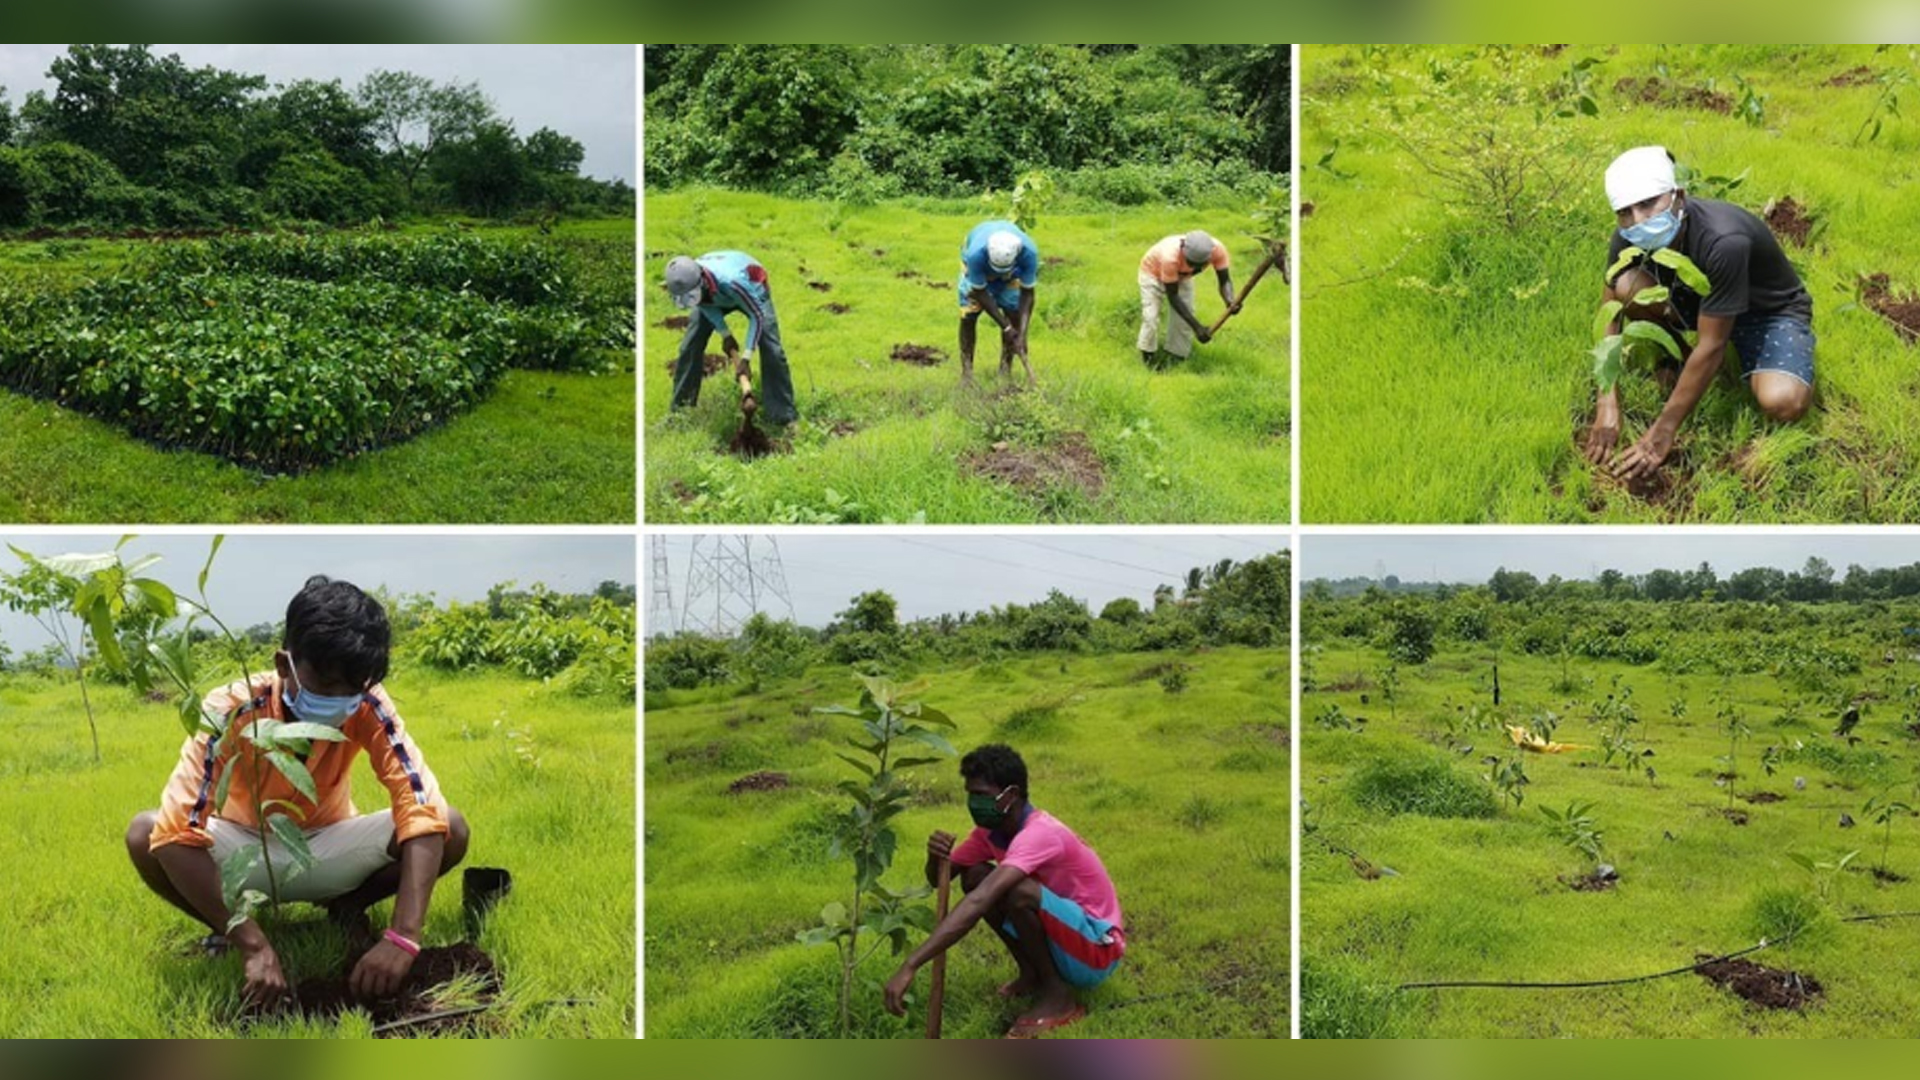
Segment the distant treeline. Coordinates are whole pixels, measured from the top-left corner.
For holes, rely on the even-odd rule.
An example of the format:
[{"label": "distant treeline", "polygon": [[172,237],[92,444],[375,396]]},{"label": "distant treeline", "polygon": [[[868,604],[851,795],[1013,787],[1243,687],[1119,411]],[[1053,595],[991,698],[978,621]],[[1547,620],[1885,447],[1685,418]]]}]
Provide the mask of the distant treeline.
[{"label": "distant treeline", "polygon": [[1291,556],[1284,552],[1243,562],[1225,561],[1190,571],[1180,586],[1162,585],[1155,591],[1150,609],[1131,597],[1112,600],[1096,616],[1084,602],[1056,590],[1037,603],[1000,605],[986,611],[899,622],[895,598],[881,590],[861,594],[824,629],[815,630],[756,614],[735,639],[721,641],[689,633],[651,641],[646,649],[645,679],[648,690],[682,689],[733,682],[755,683],[797,675],[816,663],[834,663],[879,671],[969,661],[987,663],[1019,654],[1064,651],[1102,654],[1230,645],[1277,648],[1286,644],[1290,621]]},{"label": "distant treeline", "polygon": [[32,91],[16,113],[0,87],[0,228],[217,228],[287,221],[353,225],[381,217],[454,212],[495,219],[530,213],[631,214],[633,188],[580,176],[585,149],[577,140],[545,127],[522,138],[475,83],[439,83],[407,72],[377,71],[349,90],[339,81],[300,80],[272,86],[261,76],[187,65],[176,55],[156,55],[148,45],[75,44],[50,66],[53,92]]},{"label": "distant treeline", "polygon": [[1530,572],[1499,569],[1483,586],[1402,581],[1391,574],[1381,579],[1315,579],[1306,584],[1305,595],[1312,600],[1363,596],[1373,591],[1388,595],[1435,595],[1442,599],[1457,593],[1483,590],[1496,603],[1514,603],[1539,600],[1741,601],[1759,603],[1859,603],[1920,597],[1920,562],[1901,567],[1871,569],[1853,564],[1840,576],[1827,561],[1814,556],[1798,572],[1755,566],[1723,578],[1705,561],[1692,570],[1660,569],[1636,576],[1608,568],[1592,580],[1564,579],[1555,574],[1543,581]]},{"label": "distant treeline", "polygon": [[697,182],[859,200],[910,194],[953,196],[1010,190],[1026,171],[1046,170],[1070,191],[1122,204],[1188,200],[1207,190],[1251,191],[1288,173],[1292,164],[1289,45],[1039,45],[652,45],[645,50],[647,181],[651,189]]}]

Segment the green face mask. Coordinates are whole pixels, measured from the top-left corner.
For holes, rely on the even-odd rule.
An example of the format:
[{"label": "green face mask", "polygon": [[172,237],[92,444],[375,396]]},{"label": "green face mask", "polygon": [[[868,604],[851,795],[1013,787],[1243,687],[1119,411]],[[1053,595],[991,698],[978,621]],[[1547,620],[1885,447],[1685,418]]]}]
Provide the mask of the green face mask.
[{"label": "green face mask", "polygon": [[991,830],[999,828],[1006,820],[1008,815],[998,807],[999,800],[1010,788],[1004,790],[998,795],[969,794],[968,799],[968,808],[971,819],[979,827]]}]

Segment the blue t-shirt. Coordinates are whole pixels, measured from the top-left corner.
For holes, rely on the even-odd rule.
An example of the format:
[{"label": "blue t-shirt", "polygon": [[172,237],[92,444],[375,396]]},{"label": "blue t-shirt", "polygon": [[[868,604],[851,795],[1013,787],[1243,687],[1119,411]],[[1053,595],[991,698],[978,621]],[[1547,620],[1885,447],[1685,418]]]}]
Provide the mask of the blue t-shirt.
[{"label": "blue t-shirt", "polygon": [[[997,220],[980,223],[968,233],[962,251],[965,287],[968,292],[1004,285],[1017,280],[1022,288],[1033,288],[1037,281],[1040,259],[1037,245],[1026,233],[1011,222]],[[988,238],[1002,231],[1012,232],[1020,237],[1022,244],[1021,252],[1009,272],[995,272],[990,263],[988,253]]]},{"label": "blue t-shirt", "polygon": [[745,313],[749,323],[747,335],[743,342],[744,355],[755,355],[765,325],[772,317],[773,309],[767,272],[757,260],[739,251],[718,251],[701,256],[695,261],[714,279],[715,299],[699,305],[699,314],[721,333],[728,333],[725,316],[734,312]]}]

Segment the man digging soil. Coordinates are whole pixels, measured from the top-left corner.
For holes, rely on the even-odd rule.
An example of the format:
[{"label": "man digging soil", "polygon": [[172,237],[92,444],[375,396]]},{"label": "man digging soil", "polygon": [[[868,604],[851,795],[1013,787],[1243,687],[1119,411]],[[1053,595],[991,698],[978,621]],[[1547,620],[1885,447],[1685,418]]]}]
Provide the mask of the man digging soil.
[{"label": "man digging soil", "polygon": [[1210,266],[1215,270],[1221,299],[1231,314],[1239,311],[1230,271],[1230,257],[1226,248],[1204,231],[1196,230],[1185,235],[1169,236],[1151,247],[1141,261],[1138,280],[1143,317],[1137,345],[1147,366],[1159,368],[1159,326],[1167,308],[1176,316],[1169,323],[1164,352],[1171,362],[1183,362],[1189,357],[1196,339],[1203,345],[1211,341],[1213,332],[1194,314],[1195,276]]},{"label": "man digging soil", "polygon": [[[761,356],[761,414],[772,427],[783,427],[797,420],[796,397],[765,267],[751,256],[737,251],[720,251],[693,258],[684,256],[673,259],[665,270],[665,286],[676,306],[692,313],[676,362],[672,408],[681,409],[696,406],[705,374],[705,353],[713,332],[723,334],[723,349],[730,357],[736,353],[749,371],[756,352]],[[729,331],[725,318],[735,313],[745,314],[748,326],[743,351]]]},{"label": "man digging soil", "polygon": [[[1728,203],[1689,196],[1678,184],[1675,161],[1665,148],[1651,145],[1624,152],[1606,171],[1606,190],[1618,222],[1607,254],[1610,268],[1630,245],[1650,254],[1670,247],[1704,272],[1710,288],[1705,298],[1681,281],[1677,272],[1645,258],[1613,279],[1602,298],[1627,304],[1620,317],[1658,323],[1684,342],[1683,332],[1699,334],[1683,367],[1664,362],[1655,372],[1670,397],[1657,420],[1615,463],[1612,471],[1619,479],[1644,482],[1654,476],[1672,452],[1679,427],[1696,407],[1732,347],[1757,406],[1769,418],[1786,424],[1799,420],[1813,403],[1814,345],[1812,299],[1766,223],[1745,209]],[[1596,465],[1605,463],[1619,438],[1621,414],[1617,388],[1601,392],[1584,455]],[[1657,285],[1672,289],[1669,301],[1645,306],[1632,303],[1639,291]],[[1618,319],[1608,333],[1619,333]]]},{"label": "man digging soil", "polygon": [[958,288],[961,315],[959,335],[963,385],[971,385],[980,316],[984,313],[999,327],[1002,349],[1000,367],[1001,378],[1011,378],[1013,359],[1018,356],[1026,370],[1029,387],[1035,382],[1028,354],[1028,333],[1034,309],[1040,254],[1034,240],[1012,222],[995,220],[979,224],[966,235],[962,250],[962,268]]},{"label": "man digging soil", "polygon": [[[316,792],[307,798],[279,770],[255,761],[253,744],[242,738],[221,738],[204,731],[188,739],[157,810],[136,815],[125,839],[135,867],[149,889],[213,931],[203,945],[211,955],[237,946],[245,957],[245,999],[259,1009],[283,1005],[290,988],[273,946],[260,925],[250,919],[231,929],[222,887],[222,865],[228,856],[260,841],[252,781],[264,775],[261,804],[284,800],[300,823],[316,865],[289,877],[295,859],[276,837],[269,848],[283,900],[318,904],[353,937],[371,937],[366,913],[376,902],[396,898],[389,927],[351,972],[349,986],[358,1000],[381,1000],[398,992],[413,966],[435,882],[464,858],[470,836],[464,817],[444,802],[435,779],[381,684],[388,671],[390,628],[381,604],[351,584],[316,575],[290,602],[275,670],[208,695],[203,708],[229,731],[239,731],[259,719],[316,724],[341,730],[344,742],[313,741],[304,762]],[[363,751],[390,797],[390,809],[357,816],[350,798],[351,765]],[[265,893],[269,887],[265,868],[257,863],[241,888]],[[232,778],[224,804],[211,804],[230,772]]]},{"label": "man digging soil", "polygon": [[1062,823],[1030,805],[1027,768],[1019,755],[1006,745],[988,745],[965,756],[960,765],[975,830],[956,847],[954,835],[936,831],[928,841],[927,879],[935,885],[942,861],[949,861],[967,896],[908,958],[884,989],[885,1006],[892,1015],[903,1016],[916,972],[955,945],[983,920],[992,927],[1016,962],[1018,977],[998,990],[1002,999],[1032,999],[1008,1032],[1008,1038],[1033,1038],[1076,1022],[1087,1014],[1074,992],[1098,988],[1112,973],[1125,953],[1123,918],[1112,881],[1095,852]]}]

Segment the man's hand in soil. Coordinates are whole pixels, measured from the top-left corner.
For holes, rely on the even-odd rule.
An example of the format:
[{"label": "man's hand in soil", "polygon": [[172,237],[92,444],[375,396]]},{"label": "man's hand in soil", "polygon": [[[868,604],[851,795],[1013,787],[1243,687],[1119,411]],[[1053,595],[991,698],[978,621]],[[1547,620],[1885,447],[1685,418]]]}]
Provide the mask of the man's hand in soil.
[{"label": "man's hand in soil", "polygon": [[356,999],[367,1001],[390,998],[397,993],[411,969],[414,957],[389,941],[383,940],[362,957],[351,974],[349,988]]},{"label": "man's hand in soil", "polygon": [[1618,440],[1620,427],[1620,410],[1617,389],[1602,394],[1598,397],[1595,421],[1589,433],[1584,449],[1584,455],[1589,462],[1597,466],[1604,464],[1612,454]]},{"label": "man's hand in soil", "polygon": [[1675,439],[1674,435],[1657,422],[1644,436],[1624,453],[1614,467],[1613,474],[1619,480],[1647,480],[1657,473],[1672,451]]},{"label": "man's hand in soil", "polygon": [[234,930],[229,939],[243,952],[243,968],[245,981],[243,999],[249,1006],[268,1013],[279,1007],[289,995],[290,989],[275,951],[266,937],[256,924],[249,922]]},{"label": "man's hand in soil", "polygon": [[887,983],[884,990],[884,1002],[886,1010],[895,1017],[903,1017],[907,1015],[906,999],[916,975],[916,969],[909,965],[901,968]]}]

